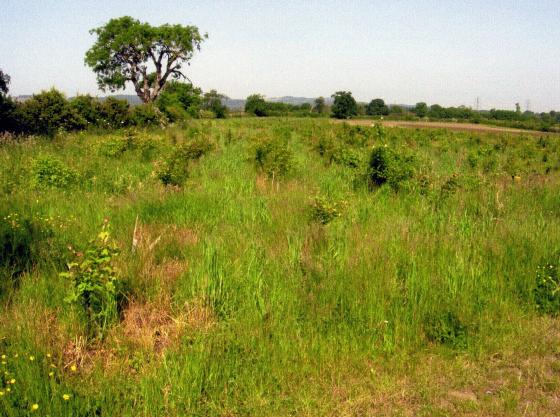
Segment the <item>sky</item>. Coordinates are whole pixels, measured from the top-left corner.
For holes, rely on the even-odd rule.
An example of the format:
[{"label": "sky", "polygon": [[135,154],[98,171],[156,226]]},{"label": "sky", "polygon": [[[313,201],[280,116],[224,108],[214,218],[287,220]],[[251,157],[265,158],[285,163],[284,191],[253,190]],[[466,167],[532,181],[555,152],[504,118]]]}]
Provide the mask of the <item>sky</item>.
[{"label": "sky", "polygon": [[138,0],[134,1],[2,0],[0,7],[0,67],[12,77],[11,94],[17,96],[55,87],[72,96],[78,93],[105,94],[98,90],[94,73],[84,65],[84,54],[96,39],[88,31],[102,25],[111,18],[129,15],[153,25],[168,23],[194,25],[209,36],[191,62],[186,75],[205,91],[213,88],[232,98],[243,98],[255,92],[274,97],[290,95],[307,97],[328,96],[339,90],[351,91],[357,100],[366,101],[380,97],[390,104],[413,104],[420,101],[447,106],[475,106],[478,96],[481,108],[514,109],[516,101],[534,111],[560,110],[560,0],[506,1],[499,0],[381,1],[288,1],[239,1]]}]

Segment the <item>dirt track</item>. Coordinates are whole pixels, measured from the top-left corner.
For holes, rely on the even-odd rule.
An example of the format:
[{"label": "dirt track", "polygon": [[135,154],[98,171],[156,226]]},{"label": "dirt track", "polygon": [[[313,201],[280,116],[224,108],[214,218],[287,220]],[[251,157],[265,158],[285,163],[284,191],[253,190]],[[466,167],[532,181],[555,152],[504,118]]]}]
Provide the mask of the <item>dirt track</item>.
[{"label": "dirt track", "polygon": [[346,120],[345,122],[354,125],[360,125],[369,126],[381,122],[383,126],[390,127],[417,128],[447,129],[461,131],[470,131],[484,133],[497,133],[526,134],[535,136],[550,135],[555,133],[519,129],[485,125],[481,124],[467,123],[439,122],[425,122],[405,121],[383,120]]}]

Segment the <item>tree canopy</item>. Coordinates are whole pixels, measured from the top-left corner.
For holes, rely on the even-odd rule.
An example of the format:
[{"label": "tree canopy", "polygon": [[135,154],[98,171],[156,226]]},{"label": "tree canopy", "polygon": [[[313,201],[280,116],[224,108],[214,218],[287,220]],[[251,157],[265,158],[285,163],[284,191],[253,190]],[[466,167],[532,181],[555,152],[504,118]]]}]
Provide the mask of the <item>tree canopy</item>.
[{"label": "tree canopy", "polygon": [[0,93],[7,94],[9,89],[8,86],[11,80],[9,75],[0,70]]},{"label": "tree canopy", "polygon": [[245,105],[245,112],[253,114],[259,117],[267,116],[267,104],[265,101],[263,96],[259,94],[254,94],[247,97]]},{"label": "tree canopy", "polygon": [[112,19],[104,25],[89,31],[97,36],[97,41],[87,52],[85,56],[85,63],[92,68],[97,75],[97,81],[101,90],[114,92],[125,87],[127,82],[131,82],[141,100],[146,103],[154,101],[159,95],[169,78],[175,79],[186,78],[183,69],[183,65],[188,65],[196,50],[200,50],[201,44],[207,35],[201,35],[197,27],[193,26],[172,25],[166,24],[156,27],[141,22],[128,16]]},{"label": "tree canopy", "polygon": [[351,92],[343,91],[339,91],[332,95],[334,102],[332,108],[332,113],[335,118],[344,119],[357,115],[358,109],[357,103],[353,97]]},{"label": "tree canopy", "polygon": [[389,113],[389,108],[385,103],[383,99],[378,98],[370,101],[366,108],[366,114],[371,115],[388,115]]}]

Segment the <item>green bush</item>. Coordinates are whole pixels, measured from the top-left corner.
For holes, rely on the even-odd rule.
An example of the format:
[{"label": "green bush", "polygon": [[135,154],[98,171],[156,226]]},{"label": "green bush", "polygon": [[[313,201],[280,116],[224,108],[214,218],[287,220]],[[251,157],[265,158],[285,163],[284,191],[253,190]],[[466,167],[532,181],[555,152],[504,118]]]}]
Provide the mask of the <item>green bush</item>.
[{"label": "green bush", "polygon": [[69,131],[82,129],[86,127],[87,123],[85,119],[70,104],[63,94],[54,89],[34,95],[18,107],[15,113],[18,120],[19,127],[23,132],[28,133],[47,135],[51,136],[61,130],[65,130]]},{"label": "green bush", "polygon": [[125,137],[118,137],[120,136],[111,137],[107,140],[104,141],[99,144],[98,152],[101,155],[112,158],[118,158],[128,150],[134,149],[135,145],[130,135],[126,135]]},{"label": "green bush", "polygon": [[414,156],[406,153],[400,153],[386,145],[381,147],[375,147],[371,154],[369,162],[369,179],[371,185],[380,186],[384,184],[388,184],[394,189],[399,189],[403,182],[413,178],[415,172],[416,164]]},{"label": "green bush", "polygon": [[101,103],[100,110],[100,120],[98,124],[99,127],[111,129],[117,129],[131,125],[130,106],[127,101],[117,99],[113,97],[108,97]]},{"label": "green bush", "polygon": [[326,198],[317,196],[315,197],[310,206],[311,214],[311,219],[325,225],[329,223],[336,218],[341,216],[342,211],[343,207],[341,203],[337,203],[330,201]]},{"label": "green bush", "polygon": [[94,126],[99,126],[101,119],[101,109],[102,105],[99,100],[89,95],[79,95],[74,98],[70,100],[70,104],[73,109],[85,120],[87,127]]},{"label": "green bush", "polygon": [[271,178],[281,177],[287,175],[292,168],[293,162],[293,155],[286,140],[274,139],[276,140],[266,140],[257,144],[254,157],[257,168],[258,169],[266,173]]},{"label": "green bush", "polygon": [[447,310],[433,313],[428,316],[425,321],[424,329],[426,337],[432,342],[451,346],[457,348],[462,348],[466,346],[468,328],[460,319],[455,312]]},{"label": "green bush", "polygon": [[534,291],[534,299],[538,309],[542,313],[557,316],[560,312],[560,276],[559,272],[560,266],[560,251],[547,262],[544,263],[537,268],[536,279],[536,283]]},{"label": "green bush", "polygon": [[340,146],[335,149],[331,157],[331,160],[336,163],[350,168],[357,168],[361,166],[362,162],[362,158],[360,153],[356,150],[352,148],[345,146]]},{"label": "green bush", "polygon": [[40,247],[43,242],[52,235],[52,231],[47,227],[17,213],[11,212],[0,215],[0,295],[10,286],[13,279],[37,264],[41,257]]},{"label": "green bush", "polygon": [[167,83],[163,91],[158,98],[156,104],[159,109],[171,122],[175,122],[190,118],[198,118],[200,109],[202,104],[202,93],[201,89],[195,87],[189,83],[181,83],[176,81],[172,81]]},{"label": "green bush", "polygon": [[34,160],[31,167],[32,175],[32,184],[38,188],[65,188],[77,181],[78,176],[77,172],[67,166],[60,160],[50,156],[41,156]]},{"label": "green bush", "polygon": [[188,141],[176,147],[169,157],[164,160],[159,162],[156,166],[156,175],[164,185],[173,185],[180,186],[186,181],[188,174],[189,162],[200,158],[212,149],[212,144],[204,138],[197,138]]},{"label": "green bush", "polygon": [[131,118],[131,123],[136,126],[149,127],[161,127],[167,125],[167,120],[165,116],[157,107],[152,104],[144,104],[133,107]]},{"label": "green bush", "polygon": [[117,320],[119,303],[123,293],[123,284],[114,266],[114,258],[118,255],[119,251],[115,243],[111,241],[106,223],[96,239],[91,242],[84,254],[76,253],[76,260],[68,264],[68,272],[60,273],[62,277],[71,279],[72,287],[66,299],[67,302],[80,306],[85,314],[88,336],[100,339],[105,335],[111,324]]}]

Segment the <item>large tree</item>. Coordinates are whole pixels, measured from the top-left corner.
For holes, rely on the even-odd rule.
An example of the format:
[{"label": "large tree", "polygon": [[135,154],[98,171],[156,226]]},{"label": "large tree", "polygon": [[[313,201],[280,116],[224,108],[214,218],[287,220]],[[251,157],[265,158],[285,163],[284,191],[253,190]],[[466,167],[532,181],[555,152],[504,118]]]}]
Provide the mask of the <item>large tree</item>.
[{"label": "large tree", "polygon": [[356,101],[352,96],[352,92],[343,91],[339,91],[332,95],[334,102],[331,109],[334,117],[340,119],[346,119],[351,117],[357,115],[358,111],[358,107]]},{"label": "large tree", "polygon": [[186,77],[182,69],[184,65],[188,65],[195,51],[200,49],[201,44],[207,35],[201,35],[197,27],[193,26],[171,25],[167,24],[155,27],[127,16],[119,18],[112,19],[104,25],[89,32],[97,36],[97,41],[87,52],[85,58],[86,65],[90,66],[97,75],[97,81],[100,88],[104,91],[108,90],[112,92],[125,88],[127,82],[131,82],[141,100],[146,103],[154,101],[159,95],[169,78],[177,79]]},{"label": "large tree", "polygon": [[366,114],[371,115],[388,115],[389,113],[389,109],[387,105],[385,103],[383,99],[378,98],[370,101],[366,107]]},{"label": "large tree", "polygon": [[9,84],[11,79],[9,75],[5,73],[0,69],[0,93],[7,94],[9,89]]}]

